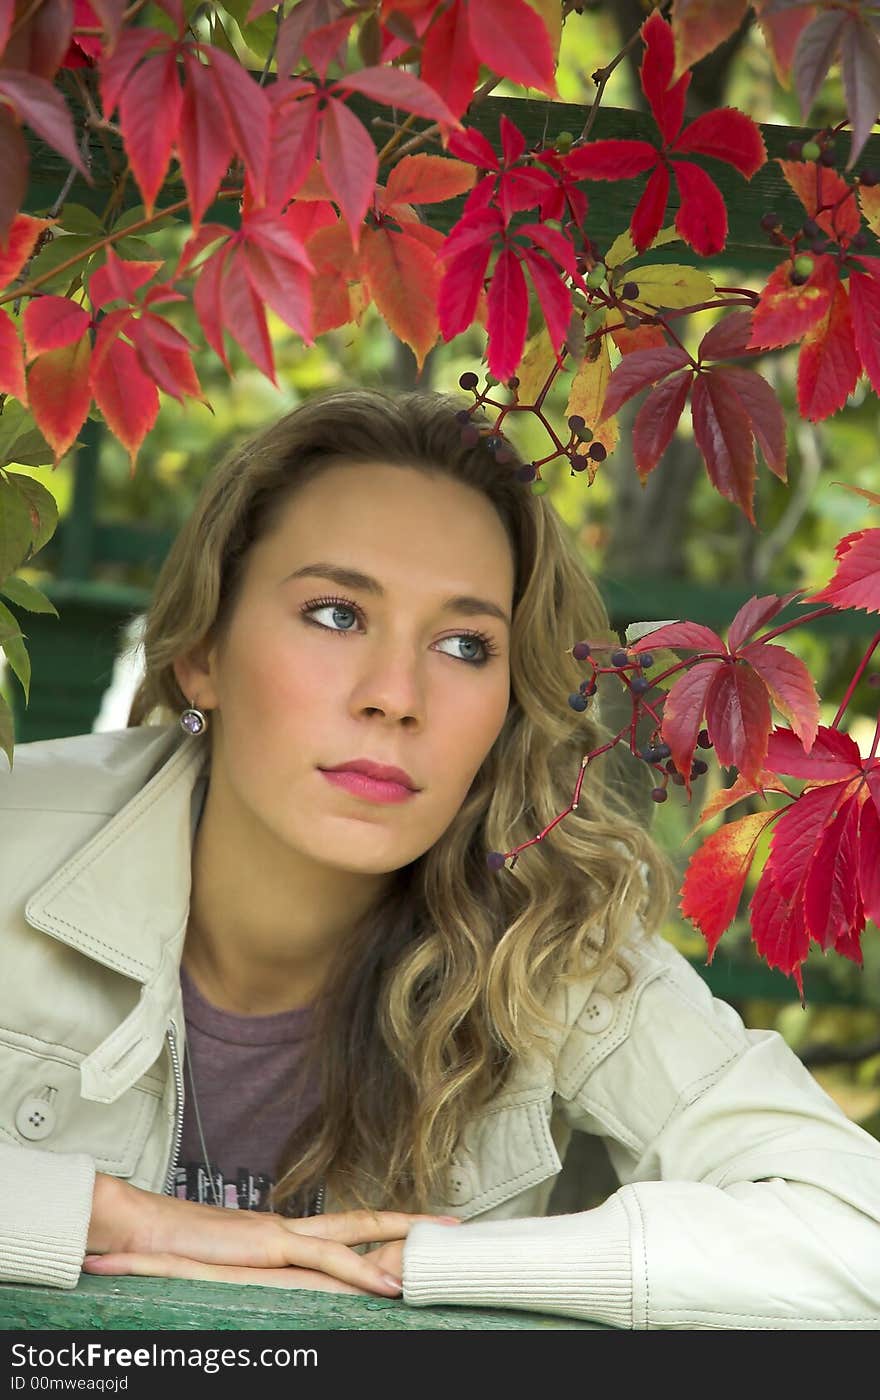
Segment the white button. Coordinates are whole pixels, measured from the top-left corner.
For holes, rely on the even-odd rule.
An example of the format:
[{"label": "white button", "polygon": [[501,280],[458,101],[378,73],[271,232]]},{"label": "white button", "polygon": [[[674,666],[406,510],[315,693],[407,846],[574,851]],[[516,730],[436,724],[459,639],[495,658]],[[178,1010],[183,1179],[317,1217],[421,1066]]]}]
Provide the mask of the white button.
[{"label": "white button", "polygon": [[464,1166],[457,1162],[453,1162],[449,1169],[448,1182],[448,1200],[450,1204],[463,1205],[472,1199],[474,1193],[471,1172]]},{"label": "white button", "polygon": [[613,1019],[613,1006],[610,998],[601,992],[594,991],[591,996],[582,1014],[582,1018],[585,1029],[591,1033],[598,1033],[605,1030]]},{"label": "white button", "polygon": [[56,1127],[56,1111],[46,1099],[29,1096],[22,1101],[16,1113],[15,1126],[21,1136],[32,1141],[39,1141],[48,1137]]}]

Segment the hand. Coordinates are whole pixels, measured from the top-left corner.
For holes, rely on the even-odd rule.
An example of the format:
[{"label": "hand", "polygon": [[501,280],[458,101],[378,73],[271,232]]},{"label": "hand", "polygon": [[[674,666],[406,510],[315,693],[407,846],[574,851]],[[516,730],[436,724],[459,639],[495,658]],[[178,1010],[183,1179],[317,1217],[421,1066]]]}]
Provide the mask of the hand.
[{"label": "hand", "polygon": [[[198,1204],[139,1190],[115,1178],[105,1177],[103,1186],[97,1182],[87,1248],[99,1256],[83,1263],[84,1272],[105,1275],[133,1274],[160,1277],[179,1277],[392,1296],[401,1294],[399,1273],[387,1278],[389,1261],[402,1264],[402,1241],[417,1220],[439,1220],[443,1217],[392,1212],[353,1211],[298,1218]],[[351,1246],[376,1241],[399,1244],[399,1255],[378,1256],[379,1250],[361,1256]]]}]

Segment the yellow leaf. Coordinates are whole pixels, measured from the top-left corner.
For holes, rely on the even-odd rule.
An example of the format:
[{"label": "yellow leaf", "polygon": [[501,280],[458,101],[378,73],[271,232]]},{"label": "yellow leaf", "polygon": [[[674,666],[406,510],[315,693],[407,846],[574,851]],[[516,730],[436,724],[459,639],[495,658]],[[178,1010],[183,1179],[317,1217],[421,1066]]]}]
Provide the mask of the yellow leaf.
[{"label": "yellow leaf", "polygon": [[880,186],[862,186],[858,190],[858,198],[863,215],[872,231],[880,237]]},{"label": "yellow leaf", "polygon": [[[616,446],[619,438],[619,428],[616,416],[611,416],[603,422],[599,422],[611,371],[607,337],[602,337],[598,344],[598,353],[591,360],[589,352],[582,362],[571,384],[565,417],[577,414],[582,417],[587,428],[592,429],[594,435],[590,442],[582,446],[581,455],[586,454],[592,442],[600,442],[610,455]],[[593,467],[590,478],[591,482],[595,471]]]},{"label": "yellow leaf", "polygon": [[526,404],[534,403],[543,388],[552,369],[557,363],[546,324],[526,343],[523,357],[516,372],[520,382],[518,396],[520,402]]},{"label": "yellow leaf", "polygon": [[[613,268],[620,266],[629,261],[636,256],[636,250],[628,229],[616,238],[607,252],[603,260],[608,267]],[[648,248],[653,248],[675,241],[680,240],[680,236],[673,225],[660,230]]]},{"label": "yellow leaf", "polygon": [[558,61],[562,32],[562,5],[559,0],[527,0],[527,4],[540,16],[548,32],[554,57]]},{"label": "yellow leaf", "polygon": [[644,266],[633,269],[626,279],[635,282],[639,289],[639,296],[632,301],[633,306],[653,308],[658,307],[681,308],[711,300],[715,294],[715,285],[706,272],[694,267],[669,263]]}]

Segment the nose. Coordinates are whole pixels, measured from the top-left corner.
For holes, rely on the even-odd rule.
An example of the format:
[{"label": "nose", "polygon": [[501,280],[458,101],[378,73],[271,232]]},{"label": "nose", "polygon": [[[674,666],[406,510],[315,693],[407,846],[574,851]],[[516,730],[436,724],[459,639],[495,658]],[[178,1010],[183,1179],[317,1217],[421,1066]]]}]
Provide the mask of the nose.
[{"label": "nose", "polygon": [[424,688],[417,661],[414,657],[412,649],[402,645],[393,649],[387,647],[375,653],[354,686],[352,700],[354,709],[372,714],[379,713],[389,719],[416,722],[424,713]]}]

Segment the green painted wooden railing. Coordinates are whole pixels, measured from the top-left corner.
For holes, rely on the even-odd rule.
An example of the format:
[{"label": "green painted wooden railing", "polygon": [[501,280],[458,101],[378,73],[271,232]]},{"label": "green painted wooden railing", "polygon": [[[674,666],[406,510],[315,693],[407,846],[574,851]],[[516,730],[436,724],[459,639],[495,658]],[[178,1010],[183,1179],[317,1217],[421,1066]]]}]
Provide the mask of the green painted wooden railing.
[{"label": "green painted wooden railing", "polygon": [[247,1285],[131,1277],[103,1278],[83,1274],[73,1290],[0,1282],[0,1330],[144,1330],[291,1331],[330,1330],[619,1330],[603,1324],[542,1313],[456,1306],[413,1307],[399,1301],[309,1290],[290,1290]]}]

